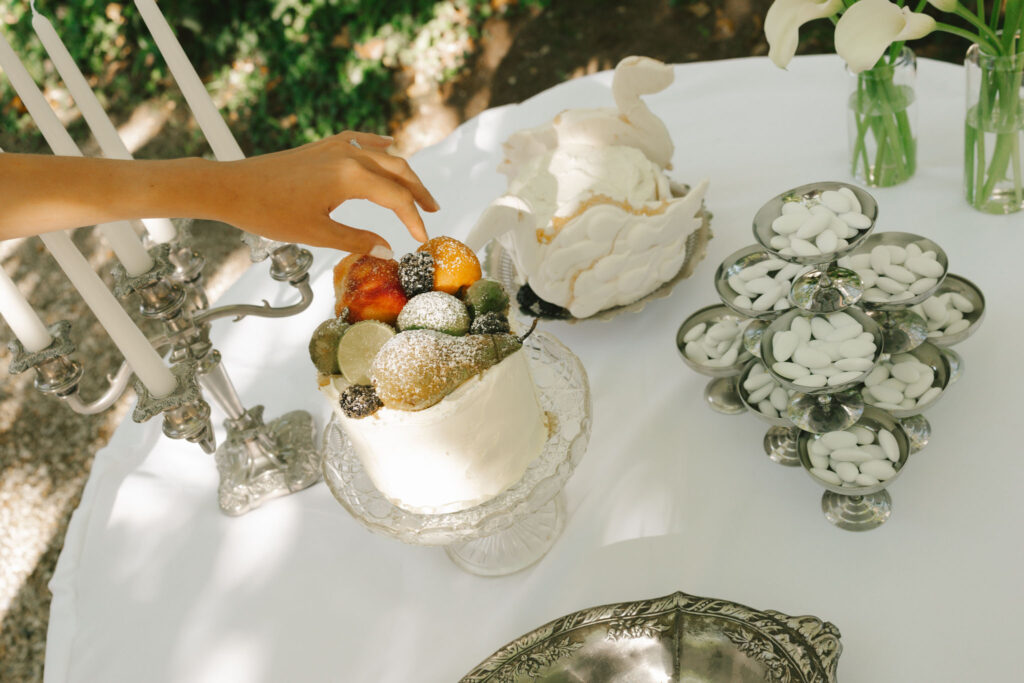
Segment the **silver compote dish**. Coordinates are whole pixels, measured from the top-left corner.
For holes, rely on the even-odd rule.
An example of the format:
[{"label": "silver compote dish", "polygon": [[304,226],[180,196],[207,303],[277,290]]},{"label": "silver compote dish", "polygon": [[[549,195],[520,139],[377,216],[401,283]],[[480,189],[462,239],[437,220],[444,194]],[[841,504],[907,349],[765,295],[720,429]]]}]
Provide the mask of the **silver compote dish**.
[{"label": "silver compote dish", "polygon": [[575,612],[550,622],[518,638],[491,655],[462,679],[462,683],[516,683],[528,681],[570,682],[627,681],[634,683],[694,682],[768,683],[835,683],[838,658],[842,650],[838,628],[813,616],[792,617],[772,610],[758,610],[728,601],[699,597],[679,592],[662,598],[605,605]]},{"label": "silver compote dish", "polygon": [[470,573],[495,576],[509,574],[535,564],[553,545],[564,525],[564,505],[561,490],[586,451],[592,424],[590,390],[585,370],[577,357],[554,337],[536,332],[525,339],[523,346],[542,410],[548,415],[549,437],[540,455],[532,462],[520,480],[493,499],[474,507],[453,513],[427,514],[410,512],[392,504],[374,486],[335,415],[328,425],[323,436],[323,474],[330,491],[349,513],[370,530],[410,544],[443,546],[451,560]]}]

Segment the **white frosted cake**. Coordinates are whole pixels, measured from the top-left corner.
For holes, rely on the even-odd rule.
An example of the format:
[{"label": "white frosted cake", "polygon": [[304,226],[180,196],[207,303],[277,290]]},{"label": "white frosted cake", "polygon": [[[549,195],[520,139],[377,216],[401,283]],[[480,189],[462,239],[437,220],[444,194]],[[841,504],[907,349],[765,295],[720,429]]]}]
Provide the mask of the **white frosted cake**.
[{"label": "white frosted cake", "polygon": [[518,271],[538,298],[565,309],[576,318],[589,317],[599,311],[637,301],[677,275],[687,258],[687,238],[703,226],[706,180],[685,194],[673,192],[673,184],[665,172],[674,149],[664,124],[649,111],[638,95],[659,91],[672,82],[672,68],[654,60],[631,56],[617,66],[612,89],[617,108],[569,110],[558,115],[550,124],[514,134],[505,144],[505,159],[500,170],[509,176],[508,192],[484,211],[466,242],[475,249],[496,238],[510,254]]},{"label": "white frosted cake", "polygon": [[464,244],[447,237],[438,237],[398,262],[353,254],[334,269],[338,317],[323,322],[314,333],[310,345],[311,360],[317,366],[319,391],[330,401],[354,451],[376,488],[394,505],[416,513],[434,514],[461,511],[488,501],[521,479],[529,464],[539,456],[548,438],[547,419],[540,405],[520,336],[511,335],[507,317],[509,297],[499,283],[482,278],[477,257]]},{"label": "white frosted cake", "polygon": [[478,375],[467,380],[438,403],[421,411],[403,411],[384,407],[367,417],[355,419],[346,416],[339,406],[338,397],[347,384],[341,376],[321,387],[322,393],[331,401],[355,452],[377,489],[396,506],[418,513],[442,513],[466,509],[490,500],[520,479],[528,466],[539,454],[548,437],[546,421],[538,402],[524,353],[520,350]]}]

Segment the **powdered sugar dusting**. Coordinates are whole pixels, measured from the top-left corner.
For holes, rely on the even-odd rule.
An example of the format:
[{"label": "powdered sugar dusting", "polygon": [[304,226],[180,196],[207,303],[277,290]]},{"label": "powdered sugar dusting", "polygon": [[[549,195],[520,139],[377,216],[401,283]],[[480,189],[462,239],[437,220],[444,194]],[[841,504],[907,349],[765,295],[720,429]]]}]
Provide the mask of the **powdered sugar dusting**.
[{"label": "powdered sugar dusting", "polygon": [[374,359],[370,371],[371,380],[384,404],[391,408],[403,410],[421,410],[437,403],[467,379],[493,364],[508,353],[502,354],[498,342],[502,337],[497,335],[479,335],[456,337],[433,330],[422,329],[402,332],[384,344]]},{"label": "powdered sugar dusting", "polygon": [[444,292],[433,291],[417,295],[409,301],[398,316],[398,327],[402,330],[421,328],[444,331],[450,334],[464,334],[469,326],[469,316],[465,305],[457,298]]}]

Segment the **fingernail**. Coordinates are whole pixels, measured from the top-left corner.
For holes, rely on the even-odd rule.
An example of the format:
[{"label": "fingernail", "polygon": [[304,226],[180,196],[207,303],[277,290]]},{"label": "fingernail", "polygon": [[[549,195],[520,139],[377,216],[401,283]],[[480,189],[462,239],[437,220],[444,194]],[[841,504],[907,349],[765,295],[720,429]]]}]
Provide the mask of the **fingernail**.
[{"label": "fingernail", "polygon": [[376,245],[370,250],[369,255],[377,258],[389,260],[393,258],[393,252],[390,248],[380,245]]}]

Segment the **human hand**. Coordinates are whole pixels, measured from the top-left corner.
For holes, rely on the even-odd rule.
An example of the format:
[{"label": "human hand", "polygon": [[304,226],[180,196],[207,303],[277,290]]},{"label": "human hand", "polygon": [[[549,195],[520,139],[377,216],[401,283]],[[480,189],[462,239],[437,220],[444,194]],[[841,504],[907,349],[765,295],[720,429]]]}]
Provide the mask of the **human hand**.
[{"label": "human hand", "polygon": [[333,248],[355,253],[369,253],[376,248],[374,255],[390,255],[390,244],[378,234],[334,221],[328,216],[332,210],[348,199],[366,199],[393,211],[416,240],[426,241],[427,234],[417,206],[432,213],[440,207],[404,159],[387,153],[391,138],[360,132],[346,131],[331,137],[293,149],[228,163],[228,177],[218,191],[224,193],[222,220],[242,229],[275,240]]}]

